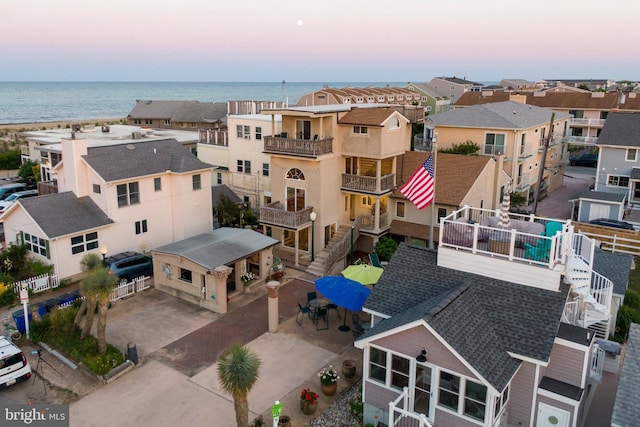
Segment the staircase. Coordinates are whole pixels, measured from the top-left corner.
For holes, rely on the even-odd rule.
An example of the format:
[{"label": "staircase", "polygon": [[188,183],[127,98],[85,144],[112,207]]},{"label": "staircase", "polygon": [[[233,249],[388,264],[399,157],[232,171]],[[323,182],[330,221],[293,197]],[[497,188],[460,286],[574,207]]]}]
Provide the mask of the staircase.
[{"label": "staircase", "polygon": [[[320,277],[325,276],[331,269],[334,265],[326,265],[329,263],[328,259],[335,250],[337,245],[343,244],[344,240],[350,238],[351,227],[347,226],[341,225],[337,230],[330,240],[327,245],[320,253],[316,254],[313,262],[311,262],[306,271],[308,273]],[[339,258],[346,255],[346,253],[340,256]]]},{"label": "staircase", "polygon": [[613,283],[608,279],[592,270],[589,264],[581,257],[571,254],[568,258],[566,265],[565,274],[566,281],[571,285],[571,291],[578,299],[568,303],[565,309],[565,317],[573,323],[583,327],[592,329],[600,337],[606,339],[609,333],[610,306],[612,298]]}]

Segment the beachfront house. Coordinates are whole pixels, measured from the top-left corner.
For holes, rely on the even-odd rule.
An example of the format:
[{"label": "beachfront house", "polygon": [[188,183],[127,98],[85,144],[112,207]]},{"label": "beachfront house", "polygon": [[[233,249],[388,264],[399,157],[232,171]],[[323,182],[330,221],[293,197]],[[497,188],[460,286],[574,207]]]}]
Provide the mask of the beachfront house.
[{"label": "beachfront house", "polygon": [[199,160],[174,139],[145,141],[89,147],[84,139],[72,137],[63,139],[61,146],[62,160],[53,167],[59,192],[36,197],[16,203],[2,215],[6,243],[24,243],[34,257],[53,265],[59,278],[70,278],[80,274],[80,261],[87,252],[107,255],[127,251],[147,252],[151,249],[211,230],[212,224],[210,178],[211,166]]},{"label": "beachfront house", "polygon": [[609,253],[620,275],[612,281],[601,268],[611,264],[611,259],[604,260],[594,241],[574,231],[571,222],[511,214],[508,225],[500,227],[495,211],[464,207],[442,219],[438,252],[402,243],[362,308],[371,315],[371,327],[354,344],[363,350],[363,381],[364,423],[396,425],[401,422],[426,427],[446,425],[467,426],[582,426],[603,372],[605,353],[595,338],[607,339],[612,329],[613,291],[616,281],[625,288],[631,262],[629,256]]}]

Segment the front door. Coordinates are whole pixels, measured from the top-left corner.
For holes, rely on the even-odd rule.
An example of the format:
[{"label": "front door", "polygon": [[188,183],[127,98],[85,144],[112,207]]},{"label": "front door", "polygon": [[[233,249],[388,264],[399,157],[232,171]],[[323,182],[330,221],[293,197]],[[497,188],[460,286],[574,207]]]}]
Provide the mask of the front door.
[{"label": "front door", "polygon": [[413,412],[425,414],[429,420],[433,420],[433,412],[434,406],[432,388],[432,379],[433,377],[431,368],[417,363],[416,368],[415,383],[413,397]]},{"label": "front door", "polygon": [[537,420],[536,427],[568,427],[570,420],[570,414],[569,412],[543,403],[539,403]]}]

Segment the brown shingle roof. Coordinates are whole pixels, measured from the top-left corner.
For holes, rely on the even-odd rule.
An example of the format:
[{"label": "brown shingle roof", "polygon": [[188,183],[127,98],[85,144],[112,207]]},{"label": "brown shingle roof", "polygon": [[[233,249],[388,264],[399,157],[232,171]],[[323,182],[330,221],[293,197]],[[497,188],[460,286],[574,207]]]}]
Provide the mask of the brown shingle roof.
[{"label": "brown shingle roof", "polygon": [[[437,153],[435,166],[436,182],[436,204],[459,207],[480,174],[492,159],[486,156],[472,156],[441,153]],[[398,188],[403,185],[428,157],[430,153],[424,152],[414,152],[410,151],[400,157],[398,161],[398,171],[399,177]],[[393,193],[393,197],[406,198],[396,189]]]},{"label": "brown shingle roof", "polygon": [[[607,111],[621,110],[622,111],[640,111],[640,96],[630,98],[628,93],[624,98],[624,103],[620,103],[621,98],[619,94],[612,92],[603,93],[547,92],[532,93],[530,92],[524,92],[517,95],[526,97],[526,104],[545,108],[558,109],[602,110]],[[508,101],[511,94],[506,92],[493,92],[490,94],[486,92],[465,92],[454,105],[460,107],[499,102]]]},{"label": "brown shingle roof", "polygon": [[385,121],[396,111],[392,108],[354,108],[342,117],[338,122],[340,124],[353,125],[382,126]]}]

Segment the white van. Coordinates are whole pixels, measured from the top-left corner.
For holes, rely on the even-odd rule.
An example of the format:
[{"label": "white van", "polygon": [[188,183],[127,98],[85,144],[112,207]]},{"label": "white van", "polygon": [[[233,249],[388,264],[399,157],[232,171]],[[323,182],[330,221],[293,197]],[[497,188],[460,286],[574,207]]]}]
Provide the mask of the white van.
[{"label": "white van", "polygon": [[31,367],[24,353],[4,336],[0,336],[0,388],[4,388],[19,382],[28,380],[31,377],[32,373]]}]

